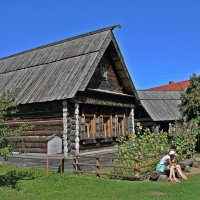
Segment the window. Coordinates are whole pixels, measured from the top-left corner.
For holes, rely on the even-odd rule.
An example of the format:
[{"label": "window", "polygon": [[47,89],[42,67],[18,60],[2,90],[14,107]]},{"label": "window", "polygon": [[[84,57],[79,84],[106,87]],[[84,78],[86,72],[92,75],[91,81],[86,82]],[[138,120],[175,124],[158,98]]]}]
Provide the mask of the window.
[{"label": "window", "polygon": [[107,80],[107,73],[108,67],[109,65],[104,62],[103,62],[100,64],[101,76],[104,80]]}]

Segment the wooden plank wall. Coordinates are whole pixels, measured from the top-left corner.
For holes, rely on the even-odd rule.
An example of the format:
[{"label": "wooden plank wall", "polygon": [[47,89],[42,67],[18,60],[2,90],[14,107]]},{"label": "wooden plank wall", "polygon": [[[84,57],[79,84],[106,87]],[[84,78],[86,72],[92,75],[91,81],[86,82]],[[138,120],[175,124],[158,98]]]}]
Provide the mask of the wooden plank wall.
[{"label": "wooden plank wall", "polygon": [[[121,84],[117,74],[112,63],[110,61],[107,54],[105,54],[102,58],[101,62],[100,62],[95,71],[92,78],[91,79],[89,83],[88,88],[96,89],[100,89],[107,90],[120,93],[123,93]],[[102,68],[101,70],[102,65],[104,65],[106,66],[107,74],[107,78],[103,77],[102,76]]]}]

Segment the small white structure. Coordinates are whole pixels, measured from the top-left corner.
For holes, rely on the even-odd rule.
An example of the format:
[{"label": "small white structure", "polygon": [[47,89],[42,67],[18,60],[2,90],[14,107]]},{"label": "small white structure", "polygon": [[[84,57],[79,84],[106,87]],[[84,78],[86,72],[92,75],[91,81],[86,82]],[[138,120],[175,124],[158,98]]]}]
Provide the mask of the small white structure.
[{"label": "small white structure", "polygon": [[47,154],[50,155],[62,153],[62,139],[59,137],[55,135],[50,136],[47,140]]},{"label": "small white structure", "polygon": [[[62,139],[54,134],[55,135],[53,135],[49,137],[48,136],[47,143],[46,159],[46,175],[48,176],[49,160],[48,156],[50,155],[59,154],[59,153],[62,154]],[[62,158],[61,161],[62,163]]]}]

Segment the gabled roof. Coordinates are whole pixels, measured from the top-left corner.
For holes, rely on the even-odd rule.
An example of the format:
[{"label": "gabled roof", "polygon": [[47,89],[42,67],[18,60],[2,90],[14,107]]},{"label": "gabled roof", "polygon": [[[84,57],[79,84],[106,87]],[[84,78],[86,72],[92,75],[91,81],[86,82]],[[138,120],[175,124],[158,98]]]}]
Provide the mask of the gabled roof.
[{"label": "gabled roof", "polygon": [[180,97],[180,91],[154,91],[140,90],[142,91],[137,91],[140,101],[141,104],[147,112],[154,122],[155,121],[171,121],[179,119],[181,115],[179,110],[178,106],[181,102]]},{"label": "gabled roof", "polygon": [[[114,46],[119,58],[116,62],[116,66],[119,76],[122,80],[123,87],[127,90],[129,94],[135,94],[135,89],[124,62],[123,57],[122,57],[116,41],[112,32],[113,29],[119,26],[112,26],[81,35],[43,46],[0,59],[0,94],[6,90],[14,90],[15,88],[19,88],[20,92],[17,98],[17,103],[23,104],[37,102],[42,102],[65,99],[74,97],[78,91],[84,91],[88,84],[99,62],[111,42]],[[121,64],[117,65],[120,59]]]},{"label": "gabled roof", "polygon": [[180,90],[184,90],[188,87],[190,83],[189,84],[189,80],[187,80],[183,81],[174,83],[169,83],[168,85],[158,86],[153,88],[147,89],[150,90],[176,90],[174,91]]}]

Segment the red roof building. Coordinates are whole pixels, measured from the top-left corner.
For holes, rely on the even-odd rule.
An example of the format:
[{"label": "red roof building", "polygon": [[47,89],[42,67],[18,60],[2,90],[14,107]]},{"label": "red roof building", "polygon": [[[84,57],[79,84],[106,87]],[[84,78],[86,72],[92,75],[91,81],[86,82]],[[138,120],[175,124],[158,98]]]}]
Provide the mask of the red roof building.
[{"label": "red roof building", "polygon": [[183,81],[174,83],[173,81],[170,81],[168,85],[158,86],[153,88],[147,89],[152,91],[155,90],[177,90],[175,91],[185,90],[189,85],[189,80],[187,80]]}]

